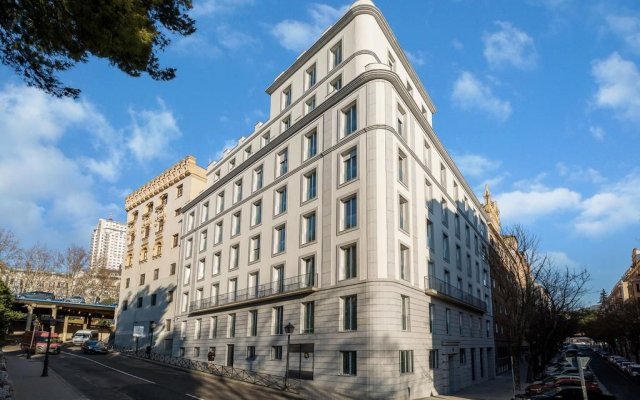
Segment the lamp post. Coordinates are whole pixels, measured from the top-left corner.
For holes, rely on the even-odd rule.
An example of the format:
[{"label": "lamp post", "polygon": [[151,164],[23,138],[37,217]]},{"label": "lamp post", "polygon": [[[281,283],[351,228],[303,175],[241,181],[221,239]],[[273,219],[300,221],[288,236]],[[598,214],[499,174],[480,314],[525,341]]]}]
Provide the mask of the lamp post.
[{"label": "lamp post", "polygon": [[43,366],[43,370],[41,376],[42,377],[47,377],[48,375],[49,352],[50,348],[51,338],[53,330],[54,325],[55,327],[56,319],[50,317],[48,318],[49,326],[47,340],[47,344],[45,352],[45,356]]},{"label": "lamp post", "polygon": [[295,326],[290,322],[284,327],[286,334],[287,332],[287,351],[286,364],[285,377],[284,388],[286,389],[288,386],[289,369],[290,337],[291,333],[293,333]]}]

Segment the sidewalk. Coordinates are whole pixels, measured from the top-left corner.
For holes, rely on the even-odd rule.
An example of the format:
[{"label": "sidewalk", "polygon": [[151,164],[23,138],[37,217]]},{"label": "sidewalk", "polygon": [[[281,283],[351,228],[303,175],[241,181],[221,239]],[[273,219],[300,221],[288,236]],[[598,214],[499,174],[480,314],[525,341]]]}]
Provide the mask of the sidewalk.
[{"label": "sidewalk", "polygon": [[513,399],[513,394],[512,377],[510,373],[507,373],[496,376],[496,378],[491,380],[467,387],[451,395],[440,395],[425,398],[421,400],[509,400]]},{"label": "sidewalk", "polygon": [[43,366],[43,356],[38,356],[27,359],[25,354],[21,352],[19,346],[5,346],[2,350],[5,356],[7,367],[7,372],[14,389],[15,400],[27,400],[41,398],[43,397],[57,399],[68,399],[89,400],[64,380],[49,367],[47,377],[41,377]]}]

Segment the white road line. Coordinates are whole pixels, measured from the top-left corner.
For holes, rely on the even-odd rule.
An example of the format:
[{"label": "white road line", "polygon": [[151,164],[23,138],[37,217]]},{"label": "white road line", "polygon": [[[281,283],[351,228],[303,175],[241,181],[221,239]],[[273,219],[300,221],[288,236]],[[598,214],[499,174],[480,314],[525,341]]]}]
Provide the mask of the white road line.
[{"label": "white road line", "polygon": [[64,354],[69,355],[87,360],[105,367],[112,370],[120,373],[137,379],[151,384],[156,384],[155,382],[139,377],[118,369],[112,367],[89,358],[77,355],[69,352],[65,352]]},{"label": "white road line", "polygon": [[205,400],[194,395],[189,394],[185,394],[186,396],[199,400]]}]

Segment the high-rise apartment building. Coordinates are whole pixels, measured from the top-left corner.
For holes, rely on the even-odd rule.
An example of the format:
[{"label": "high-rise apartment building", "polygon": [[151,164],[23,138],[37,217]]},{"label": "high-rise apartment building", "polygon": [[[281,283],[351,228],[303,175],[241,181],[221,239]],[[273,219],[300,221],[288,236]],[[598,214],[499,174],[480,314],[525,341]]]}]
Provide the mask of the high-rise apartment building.
[{"label": "high-rise apartment building", "polygon": [[205,170],[197,165],[195,158],[189,156],[174,165],[129,195],[124,202],[127,213],[127,235],[126,254],[121,275],[119,304],[116,314],[116,344],[120,346],[132,346],[136,342],[133,336],[134,326],[141,326],[145,336],[137,340],[139,346],[153,345],[155,352],[163,352],[170,353],[172,349],[175,289],[179,249],[179,238],[182,215],[180,209],[203,189],[206,183]]},{"label": "high-rise apartment building", "polygon": [[90,258],[90,266],[92,267],[104,265],[107,269],[113,270],[117,270],[121,267],[125,248],[125,239],[126,225],[115,221],[110,218],[108,219],[100,219],[92,234]]},{"label": "high-rise apartment building", "polygon": [[[360,0],[269,86],[270,119],[207,168],[207,188],[183,207],[178,284],[174,296],[177,306],[173,355],[203,360],[214,354],[216,363],[284,376],[289,356],[289,376],[300,380],[306,398],[411,398],[449,392],[491,378],[495,372],[489,267],[485,258],[488,241],[485,213],[480,203],[432,128],[434,105],[380,11],[370,1]],[[291,330],[291,347],[287,347],[287,334]]]}]

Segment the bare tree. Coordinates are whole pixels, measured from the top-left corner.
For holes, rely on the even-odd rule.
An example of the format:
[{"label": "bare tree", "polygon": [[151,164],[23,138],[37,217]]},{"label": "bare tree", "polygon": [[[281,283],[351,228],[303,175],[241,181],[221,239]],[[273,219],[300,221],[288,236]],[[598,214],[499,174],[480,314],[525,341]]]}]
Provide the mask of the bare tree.
[{"label": "bare tree", "polygon": [[107,304],[117,303],[119,287],[119,271],[115,270],[111,270],[106,267],[106,258],[102,257],[83,275],[83,282],[85,290],[85,298],[92,302]]},{"label": "bare tree", "polygon": [[37,244],[29,248],[21,251],[20,259],[20,263],[24,272],[23,279],[20,289],[21,292],[38,290],[49,289],[47,277],[49,277],[55,268],[56,255],[44,245]]},{"label": "bare tree", "polygon": [[83,280],[81,278],[82,274],[86,271],[89,259],[88,254],[84,248],[73,245],[66,249],[63,253],[59,254],[59,259],[58,263],[62,273],[64,273],[66,277],[65,297],[75,296],[84,294]]},{"label": "bare tree", "polygon": [[18,259],[20,252],[19,244],[12,231],[6,229],[0,228],[0,272],[3,272],[14,263]]}]

